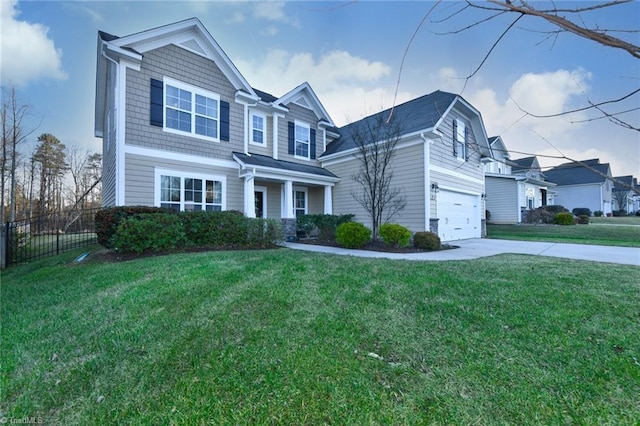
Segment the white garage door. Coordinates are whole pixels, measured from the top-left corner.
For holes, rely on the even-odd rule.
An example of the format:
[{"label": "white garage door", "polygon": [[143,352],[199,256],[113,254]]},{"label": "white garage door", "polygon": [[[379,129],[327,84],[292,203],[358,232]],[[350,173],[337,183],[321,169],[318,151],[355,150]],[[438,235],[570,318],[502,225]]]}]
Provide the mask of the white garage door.
[{"label": "white garage door", "polygon": [[442,241],[449,241],[472,238],[481,238],[480,197],[475,195],[466,194],[447,190],[441,190],[436,197],[438,202],[437,209],[439,221],[438,224],[438,232]]}]

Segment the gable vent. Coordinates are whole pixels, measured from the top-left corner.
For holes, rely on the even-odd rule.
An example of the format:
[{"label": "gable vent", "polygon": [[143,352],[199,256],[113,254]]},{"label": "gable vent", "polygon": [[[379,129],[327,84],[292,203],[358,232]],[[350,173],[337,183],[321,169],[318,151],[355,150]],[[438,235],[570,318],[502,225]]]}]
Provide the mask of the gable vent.
[{"label": "gable vent", "polygon": [[181,46],[188,49],[199,53],[203,55],[206,55],[206,53],[195,39],[192,39],[185,42],[181,43]]},{"label": "gable vent", "polygon": [[308,108],[310,108],[310,106],[306,99],[303,97],[299,97],[298,99],[293,102],[301,106]]}]

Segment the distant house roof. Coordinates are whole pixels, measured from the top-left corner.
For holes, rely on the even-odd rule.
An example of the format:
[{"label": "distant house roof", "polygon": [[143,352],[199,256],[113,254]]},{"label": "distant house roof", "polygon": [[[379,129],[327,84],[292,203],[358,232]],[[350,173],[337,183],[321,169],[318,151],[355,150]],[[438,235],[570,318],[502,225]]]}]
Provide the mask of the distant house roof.
[{"label": "distant house roof", "polygon": [[549,181],[553,182],[560,186],[585,184],[602,183],[606,180],[606,176],[610,176],[610,165],[607,163],[600,163],[598,158],[579,162],[566,163],[553,168],[545,172],[545,175]]},{"label": "distant house roof", "polygon": [[[431,93],[396,106],[395,105],[393,114],[397,117],[401,117],[402,134],[407,134],[427,129],[433,128],[459,95],[441,91],[436,91]],[[340,137],[329,144],[323,156],[324,156],[356,148],[356,144],[352,137],[354,130],[364,126],[368,126],[375,127],[375,123],[378,123],[382,116],[385,121],[392,109],[388,109],[364,118],[360,120],[342,127],[338,131]]]},{"label": "distant house roof", "polygon": [[332,178],[336,178],[338,177],[326,169],[320,167],[274,159],[271,157],[262,155],[254,154],[249,155],[237,152],[233,152],[234,158],[244,166],[252,167],[252,166],[271,169],[277,169],[285,171],[302,173],[307,174],[327,177]]},{"label": "distant house roof", "polygon": [[614,182],[613,191],[628,191],[637,185],[637,181],[633,177],[631,174],[626,176],[622,176],[614,177]]},{"label": "distant house roof", "polygon": [[529,170],[533,168],[539,167],[536,156],[530,156],[518,159],[513,159],[511,163],[514,163],[512,167],[513,170]]}]

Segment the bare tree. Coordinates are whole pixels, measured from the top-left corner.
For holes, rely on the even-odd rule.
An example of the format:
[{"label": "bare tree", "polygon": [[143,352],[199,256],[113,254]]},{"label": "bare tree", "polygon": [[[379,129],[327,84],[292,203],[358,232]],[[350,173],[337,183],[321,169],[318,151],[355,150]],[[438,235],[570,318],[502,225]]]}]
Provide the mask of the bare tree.
[{"label": "bare tree", "polygon": [[616,187],[612,194],[613,201],[617,204],[618,209],[616,210],[626,213],[629,195],[629,191],[625,190],[620,190]]},{"label": "bare tree", "polygon": [[[463,25],[455,29],[435,34],[446,35],[459,33],[489,23],[494,24],[496,18],[513,15],[513,19],[487,48],[482,59],[472,72],[464,78],[466,82],[477,74],[507,35],[516,29],[524,17],[550,23],[550,29],[542,33],[545,40],[549,39],[553,41],[563,33],[569,33],[609,48],[630,54],[633,58],[640,59],[640,47],[634,41],[639,29],[601,28],[597,26],[591,27],[586,22],[586,15],[621,7],[632,1],[630,0],[601,1],[567,7],[559,7],[556,2],[540,3],[542,2],[531,3],[525,0],[488,0],[488,2],[474,2],[468,0],[459,3],[458,7],[441,20],[430,21],[434,24],[450,23],[456,17],[462,19]],[[536,118],[548,118],[572,114],[576,112],[590,110],[597,111],[599,116],[588,120],[590,121],[605,118],[615,124],[634,131],[640,131],[639,127],[619,118],[624,114],[640,109],[635,107],[621,111],[610,112],[606,108],[617,105],[640,93],[640,89],[635,88],[624,95],[612,99],[595,102],[587,98],[586,106],[555,114],[534,114],[519,107],[524,114]],[[462,14],[472,10],[486,12],[486,16],[480,19],[475,16],[469,21]],[[425,16],[431,14],[430,9]]]},{"label": "bare tree", "polygon": [[9,197],[9,202],[8,221],[15,221],[16,205],[16,184],[18,160],[19,156],[18,147],[30,135],[36,130],[37,126],[30,129],[26,129],[26,120],[30,114],[31,106],[20,102],[14,87],[8,88],[2,87],[2,98],[3,100],[0,112],[0,123],[2,134],[2,149],[0,163],[0,171],[2,174],[0,185],[0,222],[4,222],[5,197],[8,183]]},{"label": "bare tree", "polygon": [[373,238],[377,239],[379,226],[406,207],[406,199],[401,188],[392,186],[393,172],[391,164],[395,153],[395,148],[402,134],[402,127],[399,120],[394,117],[386,118],[381,113],[360,121],[349,126],[351,137],[357,149],[357,158],[360,164],[359,170],[352,175],[352,179],[360,185],[360,191],[352,191],[352,196],[363,207],[370,217],[371,221]]}]

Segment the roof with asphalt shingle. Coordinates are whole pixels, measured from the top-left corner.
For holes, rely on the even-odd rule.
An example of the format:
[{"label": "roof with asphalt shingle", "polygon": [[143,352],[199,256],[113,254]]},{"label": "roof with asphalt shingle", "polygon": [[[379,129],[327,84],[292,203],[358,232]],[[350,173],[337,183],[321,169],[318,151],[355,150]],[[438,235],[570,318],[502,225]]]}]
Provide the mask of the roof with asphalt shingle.
[{"label": "roof with asphalt shingle", "polygon": [[338,177],[324,168],[309,165],[274,159],[272,157],[256,154],[249,155],[237,152],[233,152],[233,156],[239,160],[244,164],[248,166],[264,167],[274,169],[278,169],[286,171],[290,171],[315,175],[336,178]]},{"label": "roof with asphalt shingle", "polygon": [[[402,130],[402,134],[407,134],[433,128],[438,121],[458,96],[454,94],[439,90],[396,106],[393,111],[394,117],[400,117]],[[340,137],[328,145],[326,150],[322,155],[323,157],[328,155],[355,148],[356,144],[352,136],[356,129],[363,128],[375,128],[382,118],[386,120],[392,110],[388,109],[364,118],[360,120],[337,129]]]},{"label": "roof with asphalt shingle", "polygon": [[610,165],[607,163],[600,163],[598,158],[579,162],[573,162],[560,165],[549,170],[544,173],[548,181],[555,183],[560,186],[587,184],[598,183],[602,183],[606,180],[605,176],[610,175]]}]

